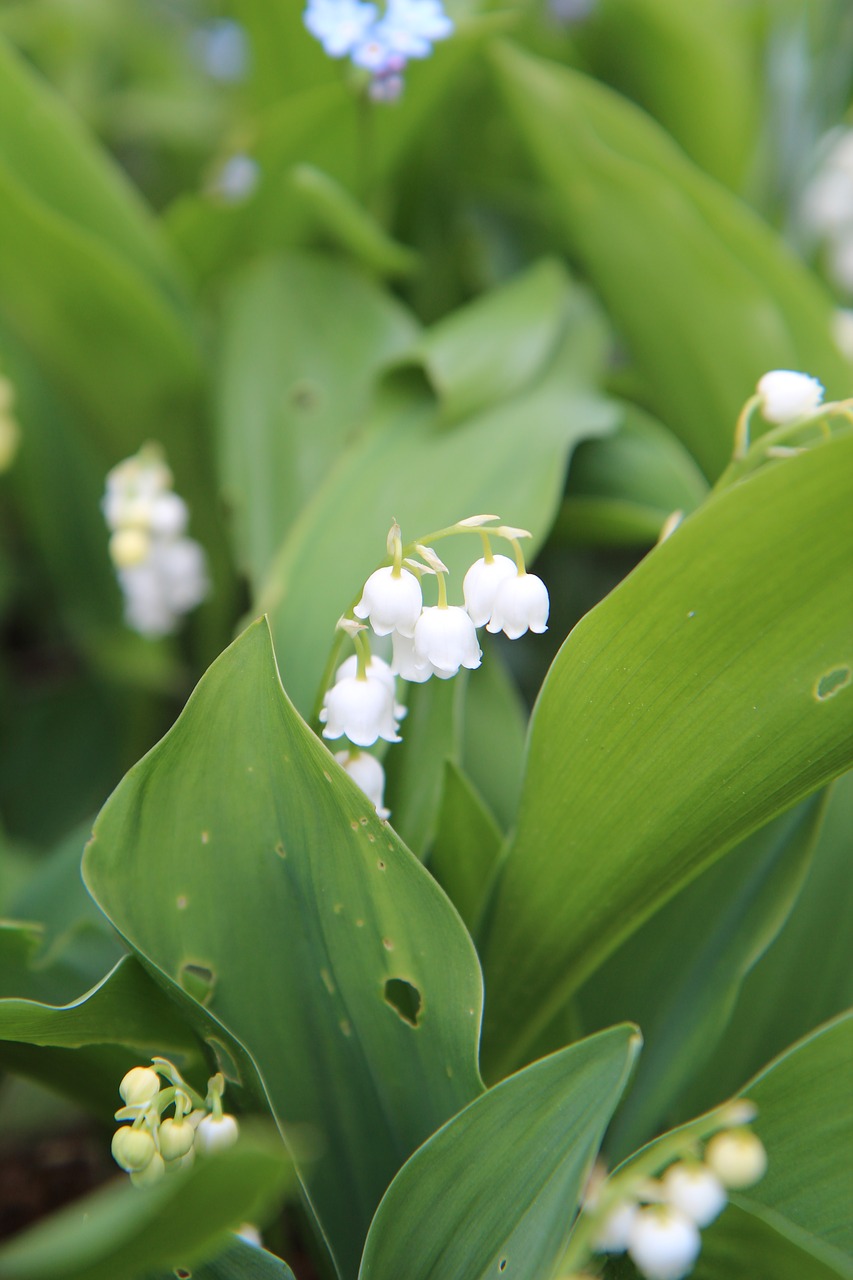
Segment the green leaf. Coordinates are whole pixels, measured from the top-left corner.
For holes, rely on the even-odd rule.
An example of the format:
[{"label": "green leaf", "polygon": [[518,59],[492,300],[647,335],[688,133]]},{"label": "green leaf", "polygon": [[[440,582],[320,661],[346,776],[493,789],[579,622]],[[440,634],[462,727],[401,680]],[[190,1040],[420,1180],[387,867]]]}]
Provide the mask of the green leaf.
[{"label": "green leaf", "polygon": [[740,1088],[743,1082],[771,1058],[822,1023],[853,1006],[853,972],[849,956],[849,940],[853,933],[853,881],[849,875],[850,833],[853,829],[853,774],[847,774],[832,785],[822,828],[804,887],[779,935],[747,976],[731,1020],[715,1052],[704,1057],[701,1071],[685,1102],[693,1113],[711,1106]]},{"label": "green leaf", "polygon": [[[139,1277],[157,1267],[182,1268],[219,1251],[241,1223],[264,1216],[285,1191],[291,1169],[277,1135],[243,1134],[236,1147],[199,1161],[190,1169],[169,1175],[153,1187],[140,1191],[125,1178],[77,1202],[0,1246],[0,1280],[114,1280],[115,1276]],[[259,1273],[289,1276],[288,1270]]]},{"label": "green leaf", "polygon": [[303,164],[295,167],[291,176],[294,191],[305,203],[316,222],[338,247],[352,255],[353,259],[368,270],[389,278],[407,277],[416,272],[421,264],[416,253],[393,240],[341,184],[314,166]]},{"label": "green leaf", "polygon": [[[264,1249],[260,1249],[241,1240],[237,1240],[220,1254],[206,1262],[193,1266],[191,1280],[295,1280],[292,1272],[285,1262]],[[175,1280],[175,1271],[147,1275],[144,1280]]]},{"label": "green leaf", "polygon": [[418,328],[402,307],[346,265],[316,254],[295,253],[257,263],[238,276],[225,302],[219,396],[220,471],[222,487],[233,518],[239,557],[256,585],[261,582],[274,552],[297,517],[306,495],[322,482],[368,410],[379,371],[410,345]]},{"label": "green leaf", "polygon": [[484,637],[484,663],[467,685],[463,726],[461,766],[504,831],[514,823],[521,787],[528,716],[517,687],[508,672],[497,646],[490,643],[491,637]]},{"label": "green leaf", "polygon": [[772,368],[804,369],[822,379],[832,396],[849,393],[849,368],[831,340],[832,301],[817,281],[763,222],[686,159],[667,134],[640,110],[587,76],[529,56],[506,43],[495,50],[496,71],[511,113],[550,189],[570,251],[580,259],[648,383],[652,409],[682,439],[712,480],[728,462],[736,417],[760,376]]},{"label": "green leaf", "polygon": [[568,1238],[581,1195],[607,1122],[623,1091],[641,1040],[632,1027],[616,1027],[533,1064],[485,1093],[434,1135],[406,1164],[387,1191],[370,1228],[359,1280],[430,1280],[437,1275],[482,1280],[505,1272],[519,1280],[537,1280],[554,1273]]},{"label": "green leaf", "polygon": [[[448,426],[443,401],[437,401],[417,371],[403,369],[389,379],[363,432],[340,458],[287,537],[260,594],[260,607],[269,610],[279,659],[291,697],[304,714],[313,708],[338,619],[384,555],[388,527],[395,516],[408,540],[472,515],[493,512],[532,531],[534,546],[543,540],[562,494],[564,472],[570,452],[579,439],[610,430],[614,410],[590,388],[602,368],[605,334],[585,294],[568,286],[552,331],[550,356],[528,384],[508,400]],[[470,328],[462,334],[466,351],[476,339],[487,349],[494,338],[508,344],[507,316],[500,293],[472,309]],[[442,541],[439,552],[451,571],[450,596],[461,601],[461,577],[480,549],[471,536]],[[553,273],[539,269],[532,272],[547,308],[553,296]],[[474,379],[461,370],[447,385],[454,396]],[[478,395],[487,395],[481,363],[476,366]],[[450,323],[459,335],[462,322],[455,316]]]},{"label": "green leaf", "polygon": [[674,1122],[683,1107],[679,1102],[684,1089],[722,1034],[745,976],[781,928],[807,876],[825,806],[824,794],[810,798],[750,836],[651,917],[593,976],[579,994],[582,1019],[591,1029],[627,1018],[642,1028],[645,1048],[632,1088],[608,1134],[608,1149],[613,1163]]},{"label": "green leaf", "polygon": [[845,1014],[791,1048],[755,1078],[742,1091],[759,1109],[754,1126],[768,1153],[768,1172],[756,1186],[739,1194],[738,1201],[748,1208],[755,1205],[784,1220],[824,1245],[826,1252],[852,1271],[850,1260],[853,1253],[853,1222],[849,1210],[853,1194],[853,1171],[848,1157],[853,1146],[853,1092],[850,1088],[850,1065],[853,1060],[853,1012]]},{"label": "green leaf", "polygon": [[386,800],[394,827],[406,845],[422,859],[432,843],[439,817],[444,785],[446,762],[459,758],[459,724],[466,691],[465,678],[446,681],[433,680],[408,686],[407,713],[402,745],[387,754],[386,775]]},{"label": "green leaf", "polygon": [[473,932],[502,842],[502,834],[493,817],[467,777],[451,760],[445,762],[445,773],[438,827],[429,862],[430,870],[456,907],[469,929]]},{"label": "green leaf", "polygon": [[307,1125],[320,1156],[299,1173],[342,1276],[354,1275],[369,1222],[386,1186],[413,1149],[481,1090],[476,1062],[482,987],[476,955],[460,920],[438,887],[295,713],[278,682],[267,629],[261,622],[250,628],[208,671],[173,730],[127,777],[105,805],[84,861],[85,883],[117,928],[172,990],[206,980],[204,1017],[250,1054],[284,1134],[297,1145]]},{"label": "green leaf", "polygon": [[847,1259],[831,1256],[816,1242],[773,1215],[745,1209],[740,1204],[731,1203],[717,1220],[702,1233],[702,1250],[692,1275],[697,1280],[838,1280],[852,1280],[853,1268]]},{"label": "green leaf", "polygon": [[689,453],[666,428],[632,405],[625,404],[620,428],[608,438],[583,442],[573,456],[565,500],[555,526],[554,535],[577,545],[632,545],[647,546],[655,543],[668,516],[677,511],[690,514],[707,496],[708,485]]},{"label": "green leaf", "polygon": [[655,910],[731,845],[850,766],[853,747],[853,683],[833,678],[829,697],[824,677],[853,667],[846,605],[853,594],[853,562],[847,552],[853,518],[847,477],[853,462],[853,436],[849,435],[754,474],[750,480],[713,496],[574,629],[551,667],[532,718],[524,786],[515,835],[500,870],[481,947],[489,996],[483,1043],[494,1068],[517,1060],[528,1042],[586,977]]}]

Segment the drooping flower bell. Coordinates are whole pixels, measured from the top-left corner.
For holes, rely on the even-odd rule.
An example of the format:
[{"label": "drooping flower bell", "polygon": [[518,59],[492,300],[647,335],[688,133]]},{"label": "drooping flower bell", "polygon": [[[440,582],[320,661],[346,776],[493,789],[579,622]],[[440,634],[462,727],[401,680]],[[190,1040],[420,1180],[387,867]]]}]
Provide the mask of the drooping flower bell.
[{"label": "drooping flower bell", "polygon": [[486,629],[491,633],[503,632],[511,639],[517,639],[528,630],[538,634],[546,631],[550,605],[548,590],[543,581],[536,575],[525,572],[506,577],[499,585],[494,598],[491,616]]},{"label": "drooping flower bell", "polygon": [[439,605],[423,609],[414,631],[414,653],[416,661],[430,664],[435,674],[442,679],[447,679],[457,674],[461,666],[472,670],[480,666],[482,655],[477,639],[475,626],[466,610],[458,606]]},{"label": "drooping flower bell", "polygon": [[369,669],[362,675],[345,676],[337,681],[326,692],[318,719],[324,725],[323,736],[329,740],[345,736],[356,746],[364,747],[371,746],[380,738],[390,742],[400,742],[398,730],[399,709],[395,704],[393,687],[389,686],[384,676],[371,674]]},{"label": "drooping flower bell", "polygon": [[706,1227],[718,1217],[727,1203],[726,1192],[720,1180],[708,1166],[698,1161],[680,1161],[668,1167],[661,1179],[661,1186],[667,1203],[686,1215],[700,1228]]},{"label": "drooping flower bell", "polygon": [[423,598],[420,583],[414,574],[405,569],[395,570],[394,566],[386,566],[372,573],[365,584],[360,601],[353,610],[357,618],[368,619],[375,633],[381,637],[396,631],[405,636],[412,637],[423,606]]},{"label": "drooping flower bell", "polygon": [[490,622],[497,592],[503,582],[509,578],[517,575],[517,567],[513,560],[504,555],[493,555],[491,559],[481,558],[474,562],[468,570],[463,581],[463,595],[466,609],[477,628]]},{"label": "drooping flower bell", "polygon": [[375,807],[377,815],[381,820],[388,820],[390,812],[384,805],[385,772],[380,761],[367,752],[359,750],[337,752],[334,759],[340,764]]},{"label": "drooping flower bell", "polygon": [[734,1189],[742,1189],[751,1186],[764,1176],[768,1162],[767,1153],[760,1139],[751,1130],[744,1127],[738,1127],[719,1132],[709,1141],[705,1153],[707,1164],[725,1186]]},{"label": "drooping flower bell", "polygon": [[700,1233],[694,1222],[678,1210],[668,1205],[652,1205],[639,1210],[633,1220],[628,1235],[628,1253],[643,1276],[650,1280],[680,1280],[690,1272],[701,1249]]}]

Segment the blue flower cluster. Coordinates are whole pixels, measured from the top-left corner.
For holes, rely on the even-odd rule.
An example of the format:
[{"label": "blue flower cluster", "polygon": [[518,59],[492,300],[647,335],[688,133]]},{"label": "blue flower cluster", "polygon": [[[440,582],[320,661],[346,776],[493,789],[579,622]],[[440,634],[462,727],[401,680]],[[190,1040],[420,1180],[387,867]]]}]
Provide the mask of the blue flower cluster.
[{"label": "blue flower cluster", "polygon": [[429,57],[434,42],[448,37],[453,32],[453,22],[444,12],[441,0],[387,0],[385,12],[380,16],[377,6],[364,0],[309,0],[303,21],[311,34],[321,42],[326,53],[333,58],[349,57],[354,65],[371,73],[370,95],[376,101],[391,101],[398,97],[402,89],[402,73],[408,60]]}]

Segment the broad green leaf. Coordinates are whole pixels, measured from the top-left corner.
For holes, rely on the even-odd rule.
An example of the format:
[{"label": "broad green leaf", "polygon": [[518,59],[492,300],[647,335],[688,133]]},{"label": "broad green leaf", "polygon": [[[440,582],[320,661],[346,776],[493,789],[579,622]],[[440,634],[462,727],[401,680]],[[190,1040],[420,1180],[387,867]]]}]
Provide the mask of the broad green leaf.
[{"label": "broad green leaf", "polygon": [[324,231],[336,246],[348,253],[367,270],[392,278],[411,276],[422,265],[417,254],[393,240],[353,197],[340,184],[316,167],[302,164],[295,167],[291,175],[294,192],[303,200],[320,229]]},{"label": "broad green leaf", "polygon": [[576,37],[588,68],[642,105],[663,124],[699,166],[726,184],[740,190],[752,161],[757,119],[757,96],[753,46],[746,13],[728,0],[693,0],[688,4],[672,4],[670,0],[600,0],[586,22],[579,25]]},{"label": "broad green leaf", "polygon": [[491,814],[467,777],[453,762],[448,760],[446,764],[441,807],[436,835],[429,859],[430,870],[456,907],[469,929],[473,931],[502,842],[502,834]]},{"label": "broad green leaf", "polygon": [[[237,1239],[221,1253],[207,1261],[193,1266],[191,1280],[295,1280],[293,1273],[285,1262],[271,1253]],[[144,1280],[175,1280],[175,1271],[147,1275]]]},{"label": "broad green leaf", "polygon": [[610,437],[581,443],[573,458],[565,500],[555,526],[554,534],[578,545],[654,545],[667,518],[677,511],[688,515],[706,498],[709,486],[688,452],[668,430],[640,410],[626,403],[620,428]]},{"label": "broad green leaf", "polygon": [[249,1053],[287,1139],[311,1129],[319,1158],[300,1174],[341,1275],[354,1275],[369,1222],[386,1186],[414,1148],[480,1091],[476,1059],[482,988],[476,955],[458,916],[432,880],[299,718],[278,684],[267,628],[260,622],[249,629],[208,671],[173,730],[126,778],[104,807],[84,861],[84,879],[104,912],[170,989],[198,990],[199,978],[206,980],[203,1014]]},{"label": "broad green leaf", "polygon": [[835,1255],[776,1215],[757,1211],[754,1206],[748,1210],[732,1202],[714,1224],[702,1232],[702,1250],[692,1275],[697,1280],[838,1280],[852,1280],[853,1268],[848,1259]]},{"label": "broad green leaf", "polygon": [[569,1235],[582,1192],[606,1125],[624,1089],[641,1039],[631,1027],[615,1027],[531,1065],[485,1093],[442,1128],[405,1165],[387,1191],[370,1228],[359,1280],[430,1280],[439,1275],[479,1280],[505,1273],[520,1280],[536,1280],[554,1274]]},{"label": "broad green leaf", "polygon": [[686,1105],[695,1112],[714,1104],[734,1091],[772,1057],[822,1023],[853,1005],[853,967],[850,963],[849,940],[853,934],[853,882],[848,872],[853,824],[853,774],[847,774],[832,785],[821,832],[804,887],[779,935],[747,976],[731,1020],[715,1052],[705,1058],[694,1088],[688,1092]]},{"label": "broad green leaf", "polygon": [[825,1245],[853,1273],[853,1221],[849,1209],[853,1196],[853,1172],[849,1158],[853,1143],[853,1091],[850,1087],[850,1069],[853,1058],[853,1011],[831,1022],[784,1053],[744,1088],[742,1093],[758,1106],[758,1115],[754,1126],[768,1152],[768,1172],[760,1182],[737,1197],[747,1209],[754,1204],[787,1222]]},{"label": "broad green leaf", "polygon": [[853,748],[853,682],[843,680],[853,665],[848,607],[853,594],[853,562],[847,551],[853,528],[848,476],[853,465],[853,436],[849,435],[754,474],[748,481],[713,496],[574,629],[555,660],[533,713],[518,826],[498,874],[481,947],[489,996],[483,1043],[493,1068],[512,1063],[573,990],[653,912],[727,848],[849,767]]},{"label": "broad green leaf", "polygon": [[[175,1173],[141,1193],[126,1177],[73,1204],[0,1246],[0,1279],[5,1280],[114,1280],[118,1275],[133,1280],[159,1267],[181,1268],[219,1252],[241,1223],[261,1217],[281,1198],[291,1174],[284,1149],[275,1135],[243,1135],[237,1145],[213,1157],[198,1160],[190,1170]],[[276,1274],[288,1277],[287,1269]]]},{"label": "broad green leaf", "polygon": [[296,518],[305,499],[323,480],[369,407],[379,370],[408,347],[417,334],[417,326],[402,307],[350,268],[330,258],[308,253],[296,253],[254,264],[238,276],[228,296],[224,311],[219,396],[220,469],[222,486],[234,524],[239,557],[256,585],[263,579],[272,556]]},{"label": "broad green leaf", "polygon": [[514,822],[520,792],[527,727],[527,710],[497,648],[485,640],[485,661],[467,687],[464,715],[461,766],[504,830]]},{"label": "broad green leaf", "polygon": [[[565,468],[572,448],[581,438],[606,432],[612,425],[614,409],[591,389],[604,358],[604,336],[598,317],[585,294],[569,286],[553,332],[554,352],[527,385],[508,400],[448,426],[441,398],[438,402],[417,371],[402,370],[388,380],[365,429],[339,460],[288,535],[260,594],[260,606],[269,610],[285,685],[298,708],[306,714],[314,705],[338,618],[356,595],[371,571],[384,559],[388,527],[395,516],[406,539],[420,537],[470,515],[492,512],[533,532],[535,546],[544,538],[562,493]],[[439,552],[451,571],[450,602],[461,601],[461,579],[469,564],[480,554],[479,539],[469,536],[442,541]],[[506,314],[499,294],[489,308],[477,303],[463,343],[469,350],[475,330],[487,348],[494,334],[507,343]],[[534,270],[546,306],[553,294],[551,271]]]},{"label": "broad green leaf", "polygon": [[722,1034],[746,974],[780,930],[807,876],[825,807],[825,797],[820,794],[805,801],[749,837],[652,916],[592,977],[579,994],[582,1019],[590,1029],[627,1018],[641,1026],[645,1048],[632,1088],[608,1135],[608,1150],[614,1162],[675,1121],[683,1111],[681,1094]]},{"label": "broad green leaf", "polygon": [[816,280],[764,223],[682,155],[669,136],[639,109],[587,76],[529,56],[506,43],[494,51],[497,74],[511,113],[549,187],[570,251],[580,259],[650,386],[651,408],[686,444],[712,480],[728,462],[736,416],[762,374],[772,368],[804,369],[822,379],[832,396],[849,394],[851,374],[831,338],[832,301]]},{"label": "broad green leaf", "polygon": [[153,217],[122,173],[96,145],[70,111],[43,80],[36,76],[7,42],[0,37],[0,117],[9,123],[0,136],[0,166],[18,175],[38,201],[105,244],[174,297],[179,293],[178,278]]}]

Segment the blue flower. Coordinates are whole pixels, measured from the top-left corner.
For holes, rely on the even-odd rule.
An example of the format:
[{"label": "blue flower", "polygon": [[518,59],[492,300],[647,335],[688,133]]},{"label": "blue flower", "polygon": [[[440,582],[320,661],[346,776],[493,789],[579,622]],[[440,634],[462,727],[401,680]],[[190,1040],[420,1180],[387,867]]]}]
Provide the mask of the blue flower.
[{"label": "blue flower", "polygon": [[321,42],[326,53],[335,58],[347,55],[358,45],[363,42],[369,30],[376,22],[377,10],[375,5],[358,0],[310,0],[304,16],[305,27]]},{"label": "blue flower", "polygon": [[386,14],[379,24],[384,39],[395,52],[405,58],[426,58],[432,51],[432,42],[448,37],[453,31],[453,23],[444,12],[440,0],[388,0]]}]

